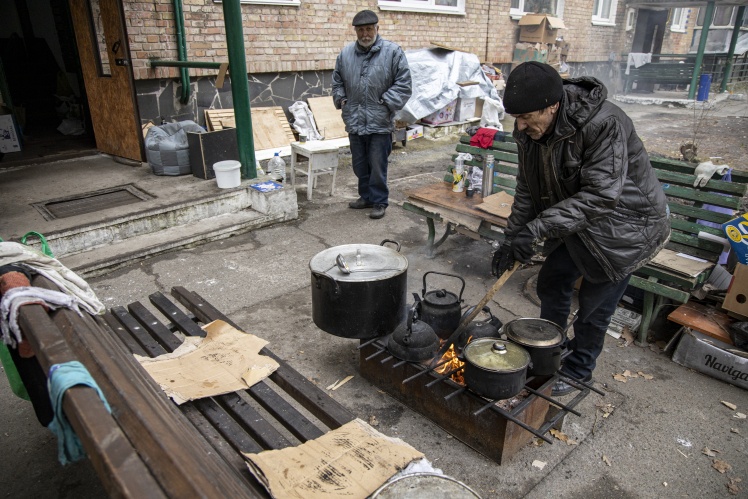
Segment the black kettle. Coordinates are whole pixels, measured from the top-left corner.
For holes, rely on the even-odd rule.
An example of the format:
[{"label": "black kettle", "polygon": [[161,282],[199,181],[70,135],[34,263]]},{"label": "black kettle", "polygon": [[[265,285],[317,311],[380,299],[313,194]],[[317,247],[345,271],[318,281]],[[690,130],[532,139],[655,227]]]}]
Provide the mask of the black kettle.
[{"label": "black kettle", "polygon": [[[419,314],[420,319],[430,325],[439,338],[446,339],[454,332],[459,325],[461,317],[461,308],[462,296],[465,286],[465,282],[463,278],[457,275],[433,271],[429,271],[424,274],[423,279],[423,289],[421,298],[414,292],[414,296],[419,304]],[[427,287],[426,278],[428,274],[437,274],[456,278],[460,280],[462,284],[459,295],[443,289],[439,289],[426,292]]]},{"label": "black kettle", "polygon": [[[460,349],[464,348],[468,342],[475,339],[488,337],[497,339],[500,335],[500,330],[503,324],[501,320],[493,315],[489,307],[485,305],[481,310],[489,316],[486,320],[473,321],[468,324],[460,335],[457,341],[457,348]],[[475,307],[474,306],[467,309],[463,315],[461,320],[471,314]]]},{"label": "black kettle", "polygon": [[408,315],[406,321],[398,326],[388,339],[387,348],[390,354],[398,359],[413,362],[419,362],[433,358],[439,349],[440,343],[439,339],[430,326],[426,323],[417,319],[417,315],[418,303],[415,303],[408,311]]}]

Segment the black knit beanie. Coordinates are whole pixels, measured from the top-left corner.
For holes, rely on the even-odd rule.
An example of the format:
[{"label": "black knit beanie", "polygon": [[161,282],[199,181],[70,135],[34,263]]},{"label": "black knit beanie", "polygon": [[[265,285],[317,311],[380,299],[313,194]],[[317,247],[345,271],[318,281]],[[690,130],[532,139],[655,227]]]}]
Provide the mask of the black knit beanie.
[{"label": "black knit beanie", "polygon": [[534,61],[519,64],[510,74],[506,84],[503,102],[506,113],[513,115],[523,114],[546,108],[560,101],[563,94],[563,83],[559,74],[552,66]]}]

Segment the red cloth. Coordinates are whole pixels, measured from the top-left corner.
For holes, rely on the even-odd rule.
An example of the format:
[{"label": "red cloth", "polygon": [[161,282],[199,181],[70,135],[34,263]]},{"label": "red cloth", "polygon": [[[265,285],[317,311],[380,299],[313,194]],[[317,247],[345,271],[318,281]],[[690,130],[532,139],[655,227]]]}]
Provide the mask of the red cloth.
[{"label": "red cloth", "polygon": [[[21,272],[13,271],[0,275],[0,296],[4,295],[9,290],[18,287],[26,287],[30,286],[29,279]],[[32,358],[35,354],[29,343],[22,334],[23,340],[17,345],[17,351],[20,357],[25,358]],[[40,304],[44,306],[44,302],[37,302]]]},{"label": "red cloth", "polygon": [[498,130],[490,128],[479,128],[476,134],[470,138],[470,144],[472,146],[479,147],[485,149],[489,148],[492,144],[494,137]]}]

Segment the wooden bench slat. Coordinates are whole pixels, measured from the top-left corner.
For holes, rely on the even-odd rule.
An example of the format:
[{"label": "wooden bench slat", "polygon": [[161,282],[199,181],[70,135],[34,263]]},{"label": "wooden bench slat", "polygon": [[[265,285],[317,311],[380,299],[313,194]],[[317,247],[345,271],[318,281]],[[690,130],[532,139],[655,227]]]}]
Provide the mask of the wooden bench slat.
[{"label": "wooden bench slat", "polygon": [[[166,496],[138,454],[106,408],[93,388],[81,386],[69,388],[63,399],[63,409],[67,418],[80,440],[105,489],[110,496],[129,497],[161,498]],[[53,365],[78,360],[61,333],[41,305],[27,305],[20,308],[18,320],[21,329],[45,372]]]},{"label": "wooden bench slat", "polygon": [[[318,387],[302,376],[266,347],[260,352],[273,358],[278,362],[280,367],[269,378],[312,414],[331,429],[335,429],[355,419],[351,413],[324,392]],[[188,291],[180,286],[172,288],[172,294],[178,301],[203,322],[207,323],[218,319],[223,320],[240,330],[237,325],[198,294]]]},{"label": "wooden bench slat", "polygon": [[636,275],[631,275],[630,284],[640,289],[654,293],[658,295],[664,296],[680,303],[684,303],[688,301],[691,295],[688,292],[677,290],[665,285],[642,278]]},{"label": "wooden bench slat", "polygon": [[256,384],[249,388],[248,392],[256,401],[281,423],[288,430],[297,438],[302,442],[318,438],[325,433],[315,426],[290,404],[274,391],[266,384]]},{"label": "wooden bench slat", "polygon": [[[146,331],[127,311],[124,307],[121,306],[111,307],[111,313],[124,327],[132,339],[137,343],[144,354],[154,356],[158,355],[164,352],[163,347],[153,338]],[[132,351],[138,353],[134,348]]]},{"label": "wooden bench slat", "polygon": [[671,214],[681,215],[694,220],[703,220],[715,223],[722,224],[734,218],[734,215],[725,214],[692,206],[675,203],[669,203]]},{"label": "wooden bench slat", "polygon": [[[663,157],[650,155],[650,161],[655,169],[664,170],[694,175],[693,173],[697,165],[686,163],[682,161]],[[743,186],[744,194],[746,189],[748,189],[748,172],[743,171],[733,168],[731,173],[732,183]]]},{"label": "wooden bench slat", "polygon": [[729,208],[736,210],[740,208],[742,200],[738,197],[721,195],[715,192],[706,192],[671,184],[661,184],[666,195],[677,198]]},{"label": "wooden bench slat", "polygon": [[671,228],[678,231],[698,235],[699,232],[703,232],[724,238],[724,232],[720,229],[673,217],[671,217]]},{"label": "wooden bench slat", "polygon": [[294,445],[284,436],[257,411],[239,396],[235,393],[230,393],[215,398],[226,412],[232,415],[233,419],[245,429],[251,436],[256,441],[265,449],[281,449]]},{"label": "wooden bench slat", "polygon": [[261,445],[248,435],[244,428],[236,421],[219,405],[217,401],[209,398],[195,400],[191,402],[206,419],[231,446],[238,451],[244,453],[257,453],[266,450]]},{"label": "wooden bench slat", "polygon": [[[728,182],[720,180],[709,180],[705,186],[700,188],[699,191],[704,192],[714,191],[722,193],[731,193],[741,198],[745,193],[745,186],[738,183]],[[677,172],[665,171],[656,169],[655,172],[658,179],[662,182],[680,184],[687,187],[692,188],[696,179],[696,175]]]},{"label": "wooden bench slat", "polygon": [[128,305],[128,310],[132,315],[149,333],[154,339],[168,351],[172,351],[177,348],[182,344],[182,340],[178,338],[149,311],[145,306],[138,302],[136,302]]},{"label": "wooden bench slat", "polygon": [[162,313],[171,320],[176,327],[184,334],[188,336],[196,336],[205,337],[207,333],[182,311],[177,307],[164,295],[160,291],[149,295],[149,299],[154,306]]}]

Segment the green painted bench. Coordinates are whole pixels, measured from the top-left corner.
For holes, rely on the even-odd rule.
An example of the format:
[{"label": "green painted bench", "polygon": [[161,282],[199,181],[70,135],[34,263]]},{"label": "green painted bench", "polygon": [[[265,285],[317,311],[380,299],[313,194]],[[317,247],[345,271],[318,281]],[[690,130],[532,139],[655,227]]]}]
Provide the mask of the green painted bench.
[{"label": "green painted bench", "polygon": [[621,75],[623,80],[623,93],[628,94],[632,89],[634,82],[641,83],[668,84],[690,84],[692,79],[696,63],[690,62],[679,63],[675,62],[657,62],[644,64],[638,68],[631,66],[629,68],[629,75],[625,74],[626,70],[626,61],[622,65]]},{"label": "green painted bench", "polygon": [[[672,237],[666,247],[671,250],[711,262],[716,263],[723,250],[722,244],[699,237],[700,232],[724,238],[722,230],[697,223],[700,219],[721,224],[735,217],[706,209],[705,205],[725,207],[738,211],[742,209],[742,199],[748,190],[748,172],[732,170],[732,182],[711,179],[703,188],[694,188],[695,177],[694,172],[695,165],[665,158],[650,157],[652,164],[667,196],[671,214]],[[688,302],[690,292],[702,286],[710,276],[713,266],[693,277],[661,267],[649,264],[637,271],[630,281],[630,285],[644,291],[642,319],[638,337],[639,344],[645,343],[649,327],[661,308],[669,300],[676,303]],[[495,172],[493,182],[493,192],[504,191],[513,195],[516,187],[517,163],[517,147],[509,132],[499,132],[490,148],[485,149],[469,146],[470,136],[462,136],[456,147],[456,153],[467,152],[473,155],[475,159],[465,164],[481,167],[486,154],[493,154],[495,158]],[[402,207],[426,218],[429,228],[428,251],[432,253],[455,230],[449,224],[445,233],[439,241],[434,241],[434,221],[442,221],[438,213],[431,213],[406,201]],[[492,227],[479,232],[481,237],[500,243],[504,237],[500,228]],[[451,171],[444,176],[445,182],[452,182]]]}]

